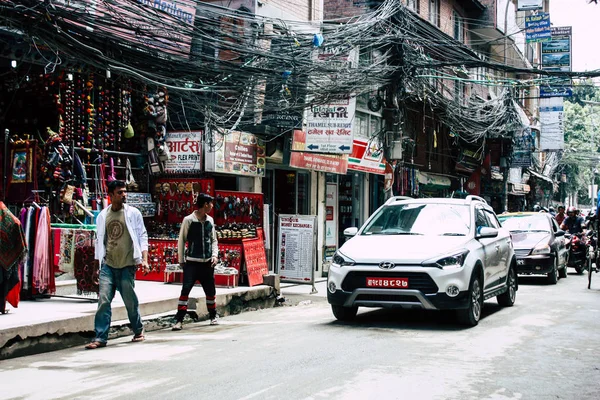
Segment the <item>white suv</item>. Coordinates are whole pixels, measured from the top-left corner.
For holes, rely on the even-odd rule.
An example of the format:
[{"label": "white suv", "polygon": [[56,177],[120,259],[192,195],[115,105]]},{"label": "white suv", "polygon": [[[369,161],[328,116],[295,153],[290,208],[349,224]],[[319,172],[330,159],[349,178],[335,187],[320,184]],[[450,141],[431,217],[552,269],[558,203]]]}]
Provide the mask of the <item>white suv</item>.
[{"label": "white suv", "polygon": [[407,199],[403,197],[392,197],[372,215],[360,229],[350,227],[343,232],[346,236],[354,236],[335,253],[328,275],[328,301],[337,320],[350,320],[354,318],[359,307],[391,307],[435,309],[455,309],[460,322],[470,326],[478,325],[484,300],[496,296],[499,305],[510,306],[514,304],[518,287],[515,257],[510,233],[502,228],[492,208],[481,197],[469,196],[465,199]]}]

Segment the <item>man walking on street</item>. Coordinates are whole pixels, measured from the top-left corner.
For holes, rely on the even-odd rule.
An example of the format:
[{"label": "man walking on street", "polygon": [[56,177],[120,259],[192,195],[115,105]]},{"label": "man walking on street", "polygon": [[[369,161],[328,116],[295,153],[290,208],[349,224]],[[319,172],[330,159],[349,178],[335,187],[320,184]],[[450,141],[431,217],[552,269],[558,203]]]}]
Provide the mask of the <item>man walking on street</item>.
[{"label": "man walking on street", "polygon": [[134,289],[136,271],[140,266],[146,273],[148,269],[148,238],[142,215],[139,210],[125,204],[127,194],[124,182],[116,180],[108,183],[108,193],[112,204],[101,211],[97,218],[97,237],[95,247],[95,258],[101,266],[99,276],[99,293],[98,306],[95,318],[95,339],[84,348],[93,349],[105,347],[107,343],[111,320],[111,303],[118,289],[125,305],[134,336],[131,342],[140,342],[144,340],[144,331],[139,309],[138,299]]},{"label": "man walking on street", "polygon": [[178,331],[182,329],[182,323],[187,311],[189,294],[196,281],[200,281],[206,296],[206,305],[209,313],[211,325],[218,325],[216,310],[216,291],[214,277],[214,267],[217,263],[218,245],[213,218],[207,214],[213,209],[213,198],[207,194],[199,193],[196,203],[197,210],[183,219],[180,230],[178,242],[178,254],[179,262],[183,270],[183,283],[174,325],[171,330]]}]

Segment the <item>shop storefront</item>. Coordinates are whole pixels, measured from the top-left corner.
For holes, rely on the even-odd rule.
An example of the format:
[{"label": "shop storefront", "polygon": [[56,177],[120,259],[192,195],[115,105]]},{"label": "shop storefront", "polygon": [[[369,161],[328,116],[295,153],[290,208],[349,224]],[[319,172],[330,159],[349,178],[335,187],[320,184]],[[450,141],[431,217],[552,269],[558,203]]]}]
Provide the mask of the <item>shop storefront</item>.
[{"label": "shop storefront", "polygon": [[[174,124],[168,120],[169,94],[165,88],[145,85],[115,75],[111,77],[85,72],[77,73],[58,71],[52,74],[40,73],[43,68],[31,65],[22,73],[11,71],[14,79],[24,82],[18,87],[4,84],[0,91],[1,99],[14,98],[18,101],[4,103],[2,113],[9,116],[4,122],[5,136],[2,145],[6,149],[2,156],[2,198],[14,215],[19,216],[27,233],[28,257],[19,270],[22,280],[21,299],[54,296],[58,285],[62,287],[73,281],[72,290],[60,294],[75,298],[83,296],[94,298],[98,292],[98,270],[94,263],[95,217],[108,203],[107,183],[114,179],[126,181],[129,204],[142,212],[149,235],[149,261],[151,272],[147,274],[137,273],[137,279],[160,282],[179,282],[182,277],[177,254],[177,238],[182,218],[193,211],[198,193],[207,193],[215,197],[214,215],[219,241],[219,265],[215,275],[218,286],[254,285],[262,283],[262,275],[268,272],[264,244],[266,220],[260,182],[266,171],[265,148],[259,137],[245,132],[233,132],[215,148],[204,147],[206,133],[202,130],[166,130]],[[309,196],[309,186],[294,200],[301,205]],[[283,185],[287,178],[277,176],[277,185]],[[282,197],[281,207],[287,210],[289,206]],[[45,247],[51,251],[39,253]]]},{"label": "shop storefront", "polygon": [[451,178],[443,175],[426,172],[418,172],[419,191],[421,197],[446,197],[451,188],[452,184]]}]

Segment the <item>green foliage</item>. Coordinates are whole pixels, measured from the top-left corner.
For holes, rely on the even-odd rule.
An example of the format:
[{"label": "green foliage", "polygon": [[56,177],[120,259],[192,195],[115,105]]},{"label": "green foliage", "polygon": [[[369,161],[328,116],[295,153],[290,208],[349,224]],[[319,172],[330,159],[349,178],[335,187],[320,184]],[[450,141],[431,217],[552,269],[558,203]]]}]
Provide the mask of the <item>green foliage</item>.
[{"label": "green foliage", "polygon": [[[596,168],[600,170],[600,155],[598,151],[600,147],[600,89],[594,87],[592,81],[588,80],[574,86],[573,97],[565,100],[564,121],[565,152],[561,161],[563,172],[567,175],[566,192],[571,193],[576,193],[580,201],[588,202],[588,186],[594,178],[593,172]],[[585,103],[590,101],[599,103],[595,104]]]}]

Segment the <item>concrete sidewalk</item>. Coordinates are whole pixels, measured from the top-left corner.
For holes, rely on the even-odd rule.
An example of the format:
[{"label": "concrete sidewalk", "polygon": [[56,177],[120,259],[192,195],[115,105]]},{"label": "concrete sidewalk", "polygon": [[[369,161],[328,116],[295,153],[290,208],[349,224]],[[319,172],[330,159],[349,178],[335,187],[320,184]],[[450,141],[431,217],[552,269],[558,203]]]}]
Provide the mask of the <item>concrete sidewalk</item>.
[{"label": "concrete sidewalk", "polygon": [[[94,319],[97,303],[89,300],[95,300],[95,296],[87,298],[83,297],[77,299],[56,297],[29,301],[22,301],[16,309],[8,305],[9,313],[0,316],[0,360],[51,351],[72,346],[82,346],[93,338]],[[136,281],[136,290],[140,304],[140,309],[146,332],[169,327],[173,321],[181,288],[181,284],[165,284],[160,282]],[[221,317],[249,310],[272,307],[278,304],[276,291],[270,286],[260,285],[255,287],[217,288],[217,311]],[[119,294],[117,294],[112,304],[112,318],[110,339],[133,334],[128,327],[126,310]],[[190,294],[189,309],[195,309],[199,320],[205,320],[209,317],[205,302],[205,295],[200,285],[196,285]],[[310,295],[313,286],[281,283],[281,296]],[[325,278],[319,278],[315,286],[318,291],[317,296],[325,296]],[[68,281],[63,288],[57,288],[57,293],[64,294],[73,293]]]}]

